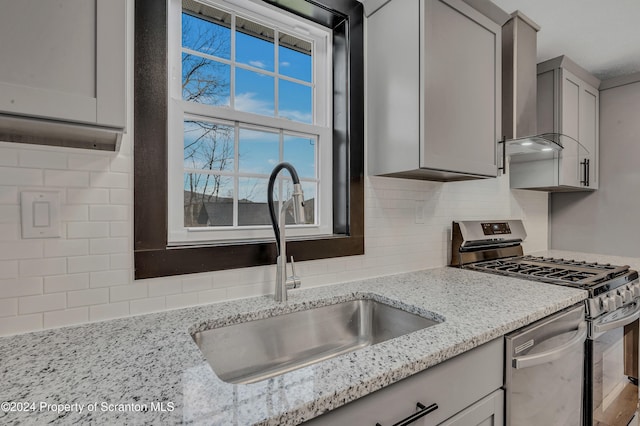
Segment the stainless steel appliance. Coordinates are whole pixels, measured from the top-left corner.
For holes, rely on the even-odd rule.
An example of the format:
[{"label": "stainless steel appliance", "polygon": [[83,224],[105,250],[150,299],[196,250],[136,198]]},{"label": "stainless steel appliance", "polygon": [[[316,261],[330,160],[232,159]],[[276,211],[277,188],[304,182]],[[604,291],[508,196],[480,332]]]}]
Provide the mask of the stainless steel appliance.
[{"label": "stainless steel appliance", "polygon": [[627,425],[638,408],[638,364],[640,301],[640,283],[637,272],[626,266],[621,266],[542,257],[524,256],[521,243],[527,237],[521,220],[488,220],[484,221],[462,221],[453,223],[451,265],[481,271],[583,289],[590,293],[585,303],[587,326],[587,340],[585,346],[584,381],[584,425]]},{"label": "stainless steel appliance", "polygon": [[514,426],[519,425],[555,425],[582,426],[584,345],[587,334],[587,324],[584,319],[584,305],[580,304],[562,312],[553,315],[506,336],[505,394],[506,424]]}]

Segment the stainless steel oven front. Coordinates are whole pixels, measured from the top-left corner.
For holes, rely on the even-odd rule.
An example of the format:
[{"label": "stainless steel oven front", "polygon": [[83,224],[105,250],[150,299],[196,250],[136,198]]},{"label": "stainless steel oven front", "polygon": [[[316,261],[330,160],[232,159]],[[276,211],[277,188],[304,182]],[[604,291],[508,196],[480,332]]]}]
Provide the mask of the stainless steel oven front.
[{"label": "stainless steel oven front", "polygon": [[596,319],[590,321],[588,338],[586,344],[585,370],[586,388],[585,399],[586,425],[611,426],[627,426],[638,409],[639,334],[640,298],[633,303]]}]

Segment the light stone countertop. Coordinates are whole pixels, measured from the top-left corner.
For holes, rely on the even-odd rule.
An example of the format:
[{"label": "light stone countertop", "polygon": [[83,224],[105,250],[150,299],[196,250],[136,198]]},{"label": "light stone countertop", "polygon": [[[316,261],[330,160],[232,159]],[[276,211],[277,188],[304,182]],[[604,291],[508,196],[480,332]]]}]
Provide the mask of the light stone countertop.
[{"label": "light stone countertop", "polygon": [[[227,425],[267,424],[278,425],[297,424],[342,405],[583,300],[587,292],[570,288],[445,267],[318,288],[291,291],[289,302],[276,304],[270,296],[239,300],[78,326],[0,338],[0,401],[36,403],[25,412],[0,412],[0,424],[24,423],[29,424],[173,424],[177,423]],[[446,319],[443,323],[257,383],[244,385],[228,384],[217,378],[190,336],[194,331],[368,296],[424,315]],[[60,413],[45,404],[71,404]]]}]

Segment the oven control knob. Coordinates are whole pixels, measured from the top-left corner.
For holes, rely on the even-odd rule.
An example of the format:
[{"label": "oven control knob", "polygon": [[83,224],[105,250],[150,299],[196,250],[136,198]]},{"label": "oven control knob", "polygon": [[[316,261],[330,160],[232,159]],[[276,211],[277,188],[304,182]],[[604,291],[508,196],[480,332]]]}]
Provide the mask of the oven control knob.
[{"label": "oven control knob", "polygon": [[614,311],[617,307],[617,305],[616,300],[614,295],[609,295],[606,300],[607,312],[610,312]]},{"label": "oven control knob", "polygon": [[631,302],[633,299],[633,295],[631,291],[627,289],[626,289],[619,291],[620,296],[621,295],[624,304]]},{"label": "oven control knob", "polygon": [[615,306],[615,308],[613,309],[622,307],[624,303],[623,298],[620,294],[616,294],[612,296]]},{"label": "oven control knob", "polygon": [[640,283],[635,283],[631,285],[631,287],[634,299],[636,297],[640,297]]}]

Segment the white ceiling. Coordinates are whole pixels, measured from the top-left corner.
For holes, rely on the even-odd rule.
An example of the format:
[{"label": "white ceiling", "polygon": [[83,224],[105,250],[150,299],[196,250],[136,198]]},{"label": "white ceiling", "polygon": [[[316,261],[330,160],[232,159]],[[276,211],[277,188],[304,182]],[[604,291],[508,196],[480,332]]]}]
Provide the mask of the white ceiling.
[{"label": "white ceiling", "polygon": [[566,55],[591,73],[602,80],[614,77],[640,72],[640,0],[491,0],[498,6],[508,13],[519,10],[539,25],[541,29],[538,33],[538,62],[562,55]]}]

